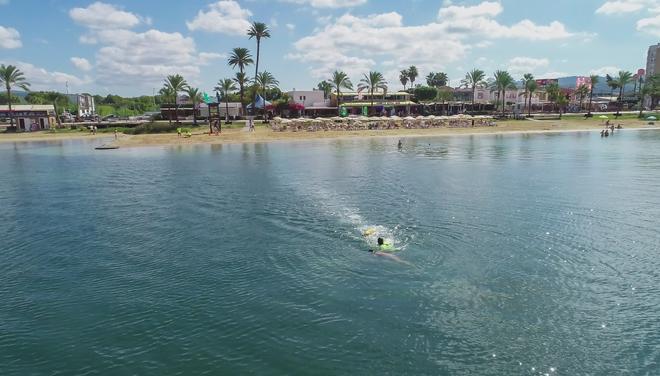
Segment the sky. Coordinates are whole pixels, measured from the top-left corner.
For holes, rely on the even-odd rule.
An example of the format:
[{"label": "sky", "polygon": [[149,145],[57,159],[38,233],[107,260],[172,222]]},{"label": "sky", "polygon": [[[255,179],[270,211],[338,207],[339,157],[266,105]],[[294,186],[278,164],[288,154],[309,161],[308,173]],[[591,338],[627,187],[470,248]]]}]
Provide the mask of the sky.
[{"label": "sky", "polygon": [[256,55],[256,41],[248,39],[245,32],[252,21],[265,22],[271,30],[271,37],[262,42],[260,69],[269,71],[278,79],[282,90],[310,90],[336,70],[344,70],[356,84],[367,71],[376,70],[383,73],[391,88],[400,88],[399,72],[411,65],[417,66],[420,74],[417,84],[430,72],[446,72],[455,87],[472,68],[482,69],[490,76],[496,69],[506,69],[516,78],[531,72],[538,78],[614,73],[622,69],[634,72],[645,67],[648,46],[660,43],[660,0],[334,0],[102,0],[0,0],[0,63],[16,65],[24,72],[33,90],[49,90],[124,95],[149,95],[161,88],[166,75],[179,73],[191,84],[210,94],[220,79],[233,77],[235,71],[227,65],[227,58],[233,47],[247,47]]}]

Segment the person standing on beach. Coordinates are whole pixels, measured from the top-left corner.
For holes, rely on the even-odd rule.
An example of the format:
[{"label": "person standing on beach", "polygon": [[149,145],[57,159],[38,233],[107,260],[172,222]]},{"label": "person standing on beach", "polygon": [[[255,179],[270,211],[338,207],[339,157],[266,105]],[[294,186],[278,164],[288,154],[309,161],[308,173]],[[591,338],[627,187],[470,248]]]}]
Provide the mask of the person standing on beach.
[{"label": "person standing on beach", "polygon": [[115,128],[114,133],[114,137],[116,141],[118,138],[118,132],[116,128]]}]

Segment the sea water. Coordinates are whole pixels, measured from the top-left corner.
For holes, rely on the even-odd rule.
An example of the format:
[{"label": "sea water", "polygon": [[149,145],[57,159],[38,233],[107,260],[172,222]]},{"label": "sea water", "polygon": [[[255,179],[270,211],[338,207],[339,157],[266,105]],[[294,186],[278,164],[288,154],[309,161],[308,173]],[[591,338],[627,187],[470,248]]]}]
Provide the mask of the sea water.
[{"label": "sea water", "polygon": [[[0,375],[13,375],[388,374],[433,375],[660,375],[660,131],[622,131],[605,140],[595,133],[406,138],[400,151],[395,138],[330,140],[309,142],[92,150],[103,141],[70,141],[0,144]],[[361,236],[368,227],[393,242],[403,263],[369,254],[375,238]]]}]

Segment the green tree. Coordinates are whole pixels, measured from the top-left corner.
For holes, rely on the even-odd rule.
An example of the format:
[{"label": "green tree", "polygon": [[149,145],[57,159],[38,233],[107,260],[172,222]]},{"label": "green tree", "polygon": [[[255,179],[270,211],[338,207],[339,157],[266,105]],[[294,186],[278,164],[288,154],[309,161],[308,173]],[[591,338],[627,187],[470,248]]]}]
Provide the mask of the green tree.
[{"label": "green tree", "polygon": [[[257,52],[255,68],[255,75],[254,79],[256,83],[259,70],[260,54],[260,45],[262,39],[266,39],[271,37],[268,27],[265,23],[257,22],[253,22],[247,32],[249,39],[255,39],[257,43]],[[252,99],[256,100],[256,92]],[[255,110],[254,100],[253,102],[253,111]]]},{"label": "green tree", "polygon": [[651,110],[655,109],[656,104],[660,95],[660,73],[652,76],[647,77],[641,88],[640,93],[640,110],[639,117],[641,118],[643,115],[643,102],[646,97],[650,97],[651,101],[651,105],[650,106]]},{"label": "green tree", "polygon": [[165,83],[165,87],[169,89],[171,94],[173,94],[174,98],[175,106],[175,120],[178,124],[179,121],[178,114],[179,105],[177,100],[178,94],[187,89],[188,85],[185,79],[179,74],[170,75],[166,78]]},{"label": "green tree", "polygon": [[328,99],[333,88],[329,81],[322,81],[318,83],[317,88],[319,90],[323,91],[324,95],[324,99]]},{"label": "green tree", "polygon": [[369,73],[364,75],[360,82],[358,86],[358,91],[362,91],[366,90],[370,93],[371,99],[371,106],[373,109],[374,103],[374,94],[376,90],[380,90],[387,91],[387,84],[382,73],[375,71],[370,71]]},{"label": "green tree", "polygon": [[426,80],[428,86],[429,86],[438,88],[443,86],[447,86],[448,81],[448,77],[446,73],[440,72],[434,73],[436,72],[431,72],[427,75]]},{"label": "green tree", "polygon": [[548,95],[548,99],[553,103],[554,107],[558,110],[558,104],[561,96],[563,96],[561,92],[561,90],[558,84],[559,83],[552,82],[546,86],[546,91]]},{"label": "green tree", "polygon": [[340,106],[341,96],[341,90],[344,89],[349,90],[353,90],[353,85],[350,79],[347,74],[342,71],[334,71],[332,77],[329,82],[334,89],[336,93],[337,99],[337,106],[339,111]]},{"label": "green tree", "polygon": [[407,73],[408,81],[409,79],[410,83],[411,88],[414,88],[414,84],[419,74],[417,67],[413,65],[408,68]]},{"label": "green tree", "polygon": [[633,75],[630,71],[620,71],[616,80],[620,91],[619,96],[619,100],[620,104],[617,113],[618,113],[623,109],[623,105],[625,92],[625,86],[632,81]]},{"label": "green tree", "polygon": [[590,78],[590,86],[589,101],[588,116],[591,116],[592,107],[593,95],[594,90],[596,85],[598,84],[600,79],[598,75],[591,75]]},{"label": "green tree", "polygon": [[[165,85],[164,87],[159,90],[159,95],[163,104],[171,103],[176,100],[176,95],[173,89]],[[171,113],[168,113],[168,119],[170,126],[172,120]]]},{"label": "green tree", "polygon": [[[246,48],[239,47],[233,49],[228,60],[228,64],[233,68],[239,67],[239,73],[243,74],[246,67],[254,63],[254,61],[248,49]],[[239,83],[240,95],[240,100],[243,111],[245,113],[244,90],[244,85],[246,81],[241,79],[242,83]]]},{"label": "green tree", "polygon": [[510,89],[516,89],[515,81],[508,71],[497,70],[494,75],[493,88],[497,90],[499,96],[501,92],[502,106],[502,115],[505,116],[506,102],[506,91]]},{"label": "green tree", "polygon": [[8,104],[10,123],[10,127],[14,128],[14,124],[12,108],[12,96],[11,91],[13,87],[17,87],[29,92],[29,84],[24,76],[24,73],[16,67],[12,65],[7,65],[2,64],[0,67],[0,85],[4,85],[5,87]]},{"label": "green tree", "polygon": [[243,110],[243,114],[245,114],[245,105],[243,93],[245,88],[246,87],[250,85],[250,81],[246,73],[242,72],[237,72],[233,80],[239,87],[241,104]]},{"label": "green tree", "polygon": [[614,91],[618,89],[619,87],[618,81],[611,76],[612,75],[607,74],[606,77],[606,83],[609,88],[610,88],[611,92],[610,96],[614,96]]},{"label": "green tree", "polygon": [[533,80],[528,83],[526,87],[528,92],[529,92],[528,111],[528,117],[531,117],[531,111],[533,94],[538,90],[538,86],[537,81]]},{"label": "green tree", "polygon": [[[21,102],[21,98],[18,96],[14,94],[11,95],[11,100],[9,100],[6,93],[0,93],[0,105],[5,105],[11,102],[17,104]],[[27,97],[26,95],[26,99],[27,101]],[[38,103],[33,103],[36,104]]]},{"label": "green tree", "polygon": [[275,79],[275,78],[269,71],[264,71],[257,75],[256,83],[259,90],[263,96],[264,101],[263,112],[264,116],[264,120],[267,120],[265,114],[266,116],[266,108],[267,94],[269,89],[277,87],[279,85],[279,81]]},{"label": "green tree", "polygon": [[587,85],[581,84],[576,90],[575,94],[579,99],[579,106],[581,112],[583,108],[583,103],[586,96],[589,95],[589,89]]},{"label": "green tree", "polygon": [[478,69],[474,69],[466,74],[465,78],[461,81],[461,85],[467,88],[472,88],[472,110],[474,111],[475,100],[476,92],[476,88],[480,86],[485,85],[485,75],[484,71]]},{"label": "green tree", "polygon": [[189,99],[192,103],[193,107],[193,122],[194,126],[197,126],[197,105],[203,101],[201,93],[199,89],[188,86],[184,90]]},{"label": "green tree", "polygon": [[[438,89],[437,92],[436,100],[443,102],[442,103],[443,108],[445,104],[445,102],[450,102],[453,98],[453,94],[450,90],[446,89]],[[446,113],[449,117],[449,106],[447,106]]]},{"label": "green tree", "polygon": [[66,107],[69,102],[68,97],[62,93],[54,92],[43,92],[44,98],[46,103],[50,103],[53,104],[56,115],[56,119],[58,126],[62,126],[61,121],[59,116],[62,110]]},{"label": "green tree", "polygon": [[224,79],[219,81],[214,89],[215,91],[220,93],[225,102],[226,106],[226,118],[225,122],[228,123],[229,121],[229,109],[228,104],[230,95],[238,89],[235,85],[234,80],[227,78]]},{"label": "green tree", "polygon": [[562,113],[565,112],[565,108],[568,104],[569,102],[569,98],[561,93],[557,98],[556,102],[558,106],[559,112],[559,117],[561,120],[562,116]]},{"label": "green tree", "polygon": [[407,70],[403,70],[400,72],[399,79],[404,88],[404,92],[406,89],[406,85],[408,84],[409,80],[408,72]]},{"label": "green tree", "polygon": [[436,88],[427,86],[419,86],[414,89],[414,93],[415,99],[419,102],[427,102],[435,99],[438,95],[438,91]]},{"label": "green tree", "polygon": [[529,85],[532,81],[536,82],[534,77],[531,73],[527,73],[523,75],[522,83],[524,91],[525,100],[523,110],[523,114],[526,106],[527,108],[527,104],[529,96]]}]

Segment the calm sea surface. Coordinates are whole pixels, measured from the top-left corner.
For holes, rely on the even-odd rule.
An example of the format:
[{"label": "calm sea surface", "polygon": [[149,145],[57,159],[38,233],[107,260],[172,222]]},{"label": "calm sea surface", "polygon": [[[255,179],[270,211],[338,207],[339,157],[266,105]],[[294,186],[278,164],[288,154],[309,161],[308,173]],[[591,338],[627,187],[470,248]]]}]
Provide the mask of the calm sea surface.
[{"label": "calm sea surface", "polygon": [[[0,375],[229,375],[248,374],[403,375],[660,375],[660,131],[623,131],[605,140],[595,133],[426,138],[405,139],[399,152],[396,139],[352,140],[93,151],[100,141],[0,144]],[[360,232],[371,227],[394,242],[405,264],[367,253],[371,243]]]}]

